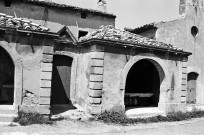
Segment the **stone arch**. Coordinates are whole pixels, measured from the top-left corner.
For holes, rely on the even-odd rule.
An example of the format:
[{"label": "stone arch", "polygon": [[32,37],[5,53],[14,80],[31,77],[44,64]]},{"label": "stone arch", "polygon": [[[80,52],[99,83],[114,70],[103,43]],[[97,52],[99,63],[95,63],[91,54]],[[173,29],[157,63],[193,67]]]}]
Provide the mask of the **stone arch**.
[{"label": "stone arch", "polygon": [[23,69],[21,58],[15,49],[16,44],[14,43],[8,43],[4,41],[3,41],[1,42],[0,43],[0,47],[1,47],[8,53],[11,58],[13,62],[15,70],[14,68],[14,70],[15,74],[14,72],[14,102],[13,104],[16,109],[17,109],[18,105],[21,105],[22,101],[22,88],[23,80],[22,82],[23,78],[22,69]]},{"label": "stone arch", "polygon": [[72,63],[71,72],[72,70],[71,75],[70,90],[70,99],[74,105],[76,101],[76,77],[77,73],[76,75],[77,65],[77,56],[70,52],[62,51],[57,51],[53,54],[56,55],[62,55],[70,57],[73,59]]},{"label": "stone arch", "polygon": [[159,74],[159,77],[162,78],[160,83],[161,83],[160,87],[160,91],[159,104],[164,103],[165,101],[165,94],[161,93],[167,91],[169,87],[168,84],[169,84],[168,81],[169,81],[167,76],[169,76],[168,69],[165,64],[163,60],[157,56],[153,54],[147,53],[142,53],[144,54],[140,54],[131,58],[130,59],[126,64],[123,70],[121,75],[120,90],[123,90],[122,98],[123,106],[124,104],[124,100],[125,90],[126,80],[128,73],[133,65],[137,62],[144,59],[148,60],[154,64],[154,65],[157,69]]}]

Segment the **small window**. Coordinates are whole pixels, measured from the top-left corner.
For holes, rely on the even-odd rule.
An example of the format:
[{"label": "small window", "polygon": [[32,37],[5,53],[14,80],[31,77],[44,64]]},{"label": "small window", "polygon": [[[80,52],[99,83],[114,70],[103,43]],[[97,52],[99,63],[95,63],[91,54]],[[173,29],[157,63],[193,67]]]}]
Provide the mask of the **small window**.
[{"label": "small window", "polygon": [[86,19],[87,17],[87,13],[83,12],[81,14],[81,18]]},{"label": "small window", "polygon": [[5,0],[4,3],[5,7],[11,7],[12,1],[10,0]]},{"label": "small window", "polygon": [[193,37],[197,36],[199,31],[198,32],[198,28],[195,26],[194,25],[191,29],[191,33]]},{"label": "small window", "polygon": [[82,31],[80,30],[78,35],[78,39],[81,37],[85,36],[89,33],[86,31]]}]

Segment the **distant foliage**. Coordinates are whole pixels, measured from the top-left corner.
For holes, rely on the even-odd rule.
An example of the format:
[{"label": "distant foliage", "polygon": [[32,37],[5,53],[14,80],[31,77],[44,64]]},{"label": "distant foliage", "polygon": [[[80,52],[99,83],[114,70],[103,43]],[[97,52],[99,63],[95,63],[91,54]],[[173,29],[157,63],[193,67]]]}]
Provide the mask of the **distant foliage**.
[{"label": "distant foliage", "polygon": [[146,123],[150,123],[167,122],[178,121],[187,120],[193,118],[195,118],[204,117],[204,111],[194,109],[193,111],[184,113],[182,112],[173,112],[166,115],[168,116],[162,116],[160,115],[152,117],[144,118],[127,118],[125,114],[116,112],[105,112],[97,116],[96,115],[97,120],[101,120],[106,123],[110,123],[126,125],[131,124]]}]

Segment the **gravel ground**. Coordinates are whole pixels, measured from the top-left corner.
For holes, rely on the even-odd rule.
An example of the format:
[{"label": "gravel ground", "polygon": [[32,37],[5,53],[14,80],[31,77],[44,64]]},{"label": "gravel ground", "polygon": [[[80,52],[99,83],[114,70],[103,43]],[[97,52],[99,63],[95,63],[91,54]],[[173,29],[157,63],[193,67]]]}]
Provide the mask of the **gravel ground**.
[{"label": "gravel ground", "polygon": [[0,126],[0,134],[3,135],[94,135],[98,134],[102,135],[117,134],[123,135],[121,134],[134,134],[137,132],[141,132],[148,131],[147,134],[152,132],[153,130],[157,130],[163,128],[172,127],[176,127],[179,125],[183,125],[201,122],[204,122],[204,118],[201,118],[197,119],[193,119],[189,121],[173,122],[154,123],[148,124],[141,124],[126,126],[117,125],[109,124],[105,124],[101,122],[97,121],[85,121],[73,120],[67,119],[59,121],[52,125],[40,125],[20,126],[12,126],[14,127],[8,126]]}]

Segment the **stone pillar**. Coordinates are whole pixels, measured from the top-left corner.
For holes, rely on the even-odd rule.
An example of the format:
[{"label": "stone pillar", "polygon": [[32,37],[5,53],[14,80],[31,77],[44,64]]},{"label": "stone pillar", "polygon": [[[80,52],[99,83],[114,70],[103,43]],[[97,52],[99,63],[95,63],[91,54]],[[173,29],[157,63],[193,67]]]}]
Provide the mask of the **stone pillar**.
[{"label": "stone pillar", "polygon": [[54,48],[51,46],[43,46],[43,53],[41,65],[41,79],[39,97],[39,112],[42,114],[50,114],[50,105],[51,89],[52,72],[52,68],[53,56]]},{"label": "stone pillar", "polygon": [[187,58],[184,58],[182,64],[182,74],[181,89],[181,102],[182,104],[186,104],[186,100],[187,88],[187,73],[188,75],[187,67],[188,63],[187,62]]},{"label": "stone pillar", "polygon": [[89,97],[88,101],[89,103],[89,107],[88,109],[91,114],[100,114],[102,112],[102,108],[101,104],[103,91],[102,92],[103,86],[103,79],[104,61],[104,52],[91,52],[91,69],[90,74],[89,91]]}]

